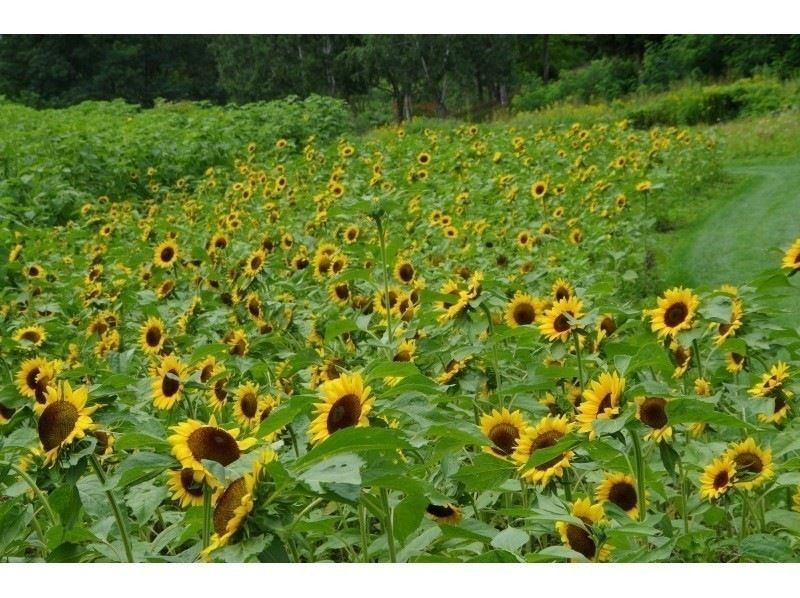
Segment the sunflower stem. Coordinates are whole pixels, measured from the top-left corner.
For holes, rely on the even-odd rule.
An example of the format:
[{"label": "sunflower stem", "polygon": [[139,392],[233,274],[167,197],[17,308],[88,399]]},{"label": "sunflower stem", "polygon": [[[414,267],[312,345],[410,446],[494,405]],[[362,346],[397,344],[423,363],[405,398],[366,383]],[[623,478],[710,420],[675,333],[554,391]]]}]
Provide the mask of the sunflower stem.
[{"label": "sunflower stem", "polygon": [[677,462],[679,473],[679,477],[681,501],[681,507],[685,534],[689,534],[688,509],[687,502],[686,481],[685,472],[680,455],[678,455]]},{"label": "sunflower stem", "polygon": [[362,560],[365,564],[369,562],[369,552],[368,548],[369,544],[367,525],[367,516],[366,509],[363,502],[359,502],[358,509],[359,528],[360,532],[362,550],[361,551]]},{"label": "sunflower stem", "polygon": [[130,538],[128,532],[122,513],[115,498],[111,490],[105,489],[106,477],[99,461],[95,454],[90,454],[89,461],[95,473],[100,481],[112,510],[120,533],[126,556],[127,562],[131,563],[135,562],[133,556]]},{"label": "sunflower stem", "polygon": [[397,562],[393,530],[393,512],[389,504],[388,490],[382,487],[380,493],[385,515],[384,524],[384,529],[386,533],[390,562],[395,563]]},{"label": "sunflower stem", "polygon": [[637,497],[639,509],[639,520],[643,522],[645,515],[645,482],[644,463],[641,446],[641,442],[638,436],[635,432],[628,430],[632,441],[636,471],[637,491]]},{"label": "sunflower stem", "polygon": [[391,348],[394,338],[393,324],[391,310],[389,303],[389,284],[388,261],[386,249],[385,229],[381,219],[377,217],[376,222],[378,228],[384,284],[384,293],[382,299],[385,310],[386,309],[387,325],[388,343],[389,348],[388,350],[390,360],[391,358]]},{"label": "sunflower stem", "polygon": [[693,350],[698,371],[699,377],[704,378],[703,368],[702,363],[700,356],[699,345],[697,339],[693,339],[692,342]]},{"label": "sunflower stem", "polygon": [[299,447],[296,435],[291,425],[287,426],[291,440],[296,459],[300,457]]},{"label": "sunflower stem", "polygon": [[487,317],[489,338],[491,339],[492,347],[492,355],[495,383],[495,390],[500,396],[500,405],[501,409],[504,407],[502,394],[500,393],[501,387],[499,364],[497,353],[496,343],[493,336],[494,334],[494,328],[491,313],[487,306],[482,302],[480,306]]},{"label": "sunflower stem", "polygon": [[583,373],[582,358],[579,339],[577,332],[573,329],[572,334],[575,348],[578,367],[579,383],[581,389],[585,388],[584,387],[584,382]]},{"label": "sunflower stem", "polygon": [[31,489],[42,504],[47,513],[51,523],[54,526],[58,524],[58,521],[49,501],[42,491],[38,487],[34,480],[30,477],[26,471],[14,464],[9,462],[0,462],[0,464],[7,465],[21,477]]}]

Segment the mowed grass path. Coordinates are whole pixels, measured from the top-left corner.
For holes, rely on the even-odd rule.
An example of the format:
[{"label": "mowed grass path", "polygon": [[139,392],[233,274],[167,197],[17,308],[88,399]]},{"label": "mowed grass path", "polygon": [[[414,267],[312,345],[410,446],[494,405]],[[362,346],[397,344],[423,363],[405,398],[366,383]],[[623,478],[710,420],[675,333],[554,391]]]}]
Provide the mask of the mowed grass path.
[{"label": "mowed grass path", "polygon": [[800,234],[800,156],[789,159],[767,159],[742,165],[733,165],[727,168],[728,172],[738,180],[732,196],[721,201],[694,225],[680,232],[669,262],[668,283],[709,287],[724,283],[741,284],[750,281],[764,269],[775,266],[781,259],[782,253]]}]

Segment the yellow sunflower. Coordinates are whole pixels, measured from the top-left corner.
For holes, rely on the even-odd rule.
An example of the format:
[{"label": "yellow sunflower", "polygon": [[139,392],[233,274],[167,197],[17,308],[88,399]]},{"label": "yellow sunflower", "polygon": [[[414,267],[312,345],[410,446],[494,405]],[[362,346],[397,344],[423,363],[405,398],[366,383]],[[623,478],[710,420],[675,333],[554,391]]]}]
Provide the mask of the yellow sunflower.
[{"label": "yellow sunflower", "polygon": [[349,285],[346,281],[329,285],[328,290],[328,294],[331,300],[339,306],[344,307],[349,304],[351,297],[351,290]]},{"label": "yellow sunflower", "polygon": [[245,261],[243,270],[246,277],[255,277],[263,268],[265,263],[266,255],[264,249],[258,248],[249,255]]},{"label": "yellow sunflower", "polygon": [[223,340],[226,344],[230,346],[229,354],[240,356],[246,355],[249,350],[249,342],[243,329],[236,329],[226,334]]},{"label": "yellow sunflower", "polygon": [[541,315],[545,304],[539,299],[531,295],[517,291],[512,299],[506,307],[505,320],[509,327],[515,328],[520,326],[533,325]]},{"label": "yellow sunflower", "polygon": [[598,486],[596,490],[596,497],[598,502],[602,504],[607,501],[613,503],[628,514],[633,519],[637,519],[639,511],[637,487],[635,480],[631,475],[619,472],[610,472],[605,474],[603,479]]},{"label": "yellow sunflower", "polygon": [[343,237],[344,241],[348,244],[352,244],[356,242],[358,238],[359,234],[359,227],[355,225],[350,225],[344,230]]},{"label": "yellow sunflower", "polygon": [[774,476],[772,461],[772,453],[770,449],[763,449],[756,444],[754,439],[750,437],[745,440],[734,444],[727,449],[724,455],[736,464],[736,473],[733,480],[734,487],[746,490],[753,490],[763,485]]},{"label": "yellow sunflower", "polygon": [[176,263],[179,254],[177,243],[172,239],[167,239],[157,246],[154,251],[154,257],[153,262],[157,267],[168,268]]},{"label": "yellow sunflower", "polygon": [[88,393],[87,387],[83,386],[73,391],[68,382],[62,382],[56,387],[48,387],[46,395],[46,402],[38,420],[38,433],[42,448],[45,453],[45,464],[53,465],[57,459],[60,451],[74,442],[84,437],[95,426],[90,416],[99,406],[87,407]]},{"label": "yellow sunflower", "polygon": [[651,310],[646,310],[646,314],[650,315],[652,329],[660,338],[673,335],[680,331],[691,328],[693,319],[699,303],[699,299],[691,290],[680,287],[676,287],[665,292],[663,296],[658,298],[657,303],[658,307]]},{"label": "yellow sunflower", "polygon": [[598,380],[590,382],[589,387],[583,393],[583,400],[578,407],[578,414],[575,419],[580,425],[579,429],[580,433],[588,433],[591,440],[597,437],[593,424],[595,420],[614,419],[620,414],[620,400],[625,387],[625,379],[615,372],[611,374],[602,372]]},{"label": "yellow sunflower", "polygon": [[407,259],[402,259],[397,261],[394,268],[394,275],[397,280],[405,284],[411,284],[414,280],[416,273],[413,263]]},{"label": "yellow sunflower", "polygon": [[182,397],[182,392],[187,376],[187,367],[174,355],[170,354],[162,358],[161,362],[152,366],[150,372],[152,380],[151,386],[154,406],[158,409],[170,410]]},{"label": "yellow sunflower", "polygon": [[547,182],[543,180],[540,180],[533,183],[530,188],[530,192],[532,197],[536,199],[540,199],[544,197],[547,191]]},{"label": "yellow sunflower", "polygon": [[12,337],[16,342],[21,343],[24,341],[36,347],[40,347],[47,337],[46,333],[43,327],[38,325],[32,325],[17,329]]},{"label": "yellow sunflower", "polygon": [[462,512],[456,505],[449,503],[442,505],[438,505],[430,503],[426,508],[426,515],[432,520],[438,523],[445,523],[451,525],[458,525],[462,518]]},{"label": "yellow sunflower", "polygon": [[441,373],[436,378],[436,382],[440,384],[446,384],[453,380],[458,374],[466,368],[466,360],[461,360],[451,359],[446,365]]},{"label": "yellow sunflower", "polygon": [[582,302],[573,296],[568,299],[563,299],[555,302],[551,308],[545,311],[539,326],[541,333],[551,341],[556,341],[567,342],[571,332],[575,329],[575,325],[570,323],[570,319],[577,320],[583,316],[582,307]]},{"label": "yellow sunflower", "polygon": [[643,438],[646,440],[652,440],[656,442],[668,442],[672,439],[673,430],[669,423],[666,411],[667,399],[660,397],[646,397],[640,396],[635,399],[637,408],[636,413],[636,417],[652,430]]},{"label": "yellow sunflower", "polygon": [[219,495],[221,489],[217,481],[212,478],[208,477],[201,471],[194,470],[190,468],[182,468],[168,472],[167,486],[172,493],[172,499],[178,502],[182,508],[194,506],[202,506],[204,502],[204,481],[208,481],[214,489],[212,496],[212,500],[216,500]]},{"label": "yellow sunflower", "polygon": [[0,425],[3,425],[9,422],[15,413],[15,409],[8,407],[2,403],[0,403]]},{"label": "yellow sunflower", "polygon": [[144,352],[151,355],[157,355],[163,347],[166,340],[166,332],[164,322],[158,318],[150,317],[141,328],[140,345]]},{"label": "yellow sunflower", "polygon": [[214,461],[224,466],[229,465],[239,459],[242,453],[253,446],[257,441],[254,437],[238,441],[239,429],[225,429],[217,425],[216,418],[212,416],[207,425],[198,420],[190,419],[170,428],[175,433],[168,438],[171,447],[171,451],[184,468],[202,472],[213,478],[212,474],[205,469],[202,463],[204,459]]},{"label": "yellow sunflower", "polygon": [[792,274],[800,269],[800,238],[798,238],[785,253],[782,260],[782,268],[790,270]]},{"label": "yellow sunflower", "polygon": [[509,456],[514,452],[518,440],[522,432],[527,426],[521,411],[517,410],[512,412],[505,408],[500,411],[494,410],[489,414],[484,414],[480,420],[480,428],[483,434],[491,441],[492,445],[482,447],[485,452],[503,457]]},{"label": "yellow sunflower", "polygon": [[735,335],[736,331],[742,326],[742,303],[740,299],[734,298],[731,305],[731,315],[729,321],[716,324],[712,323],[711,326],[718,328],[713,341],[716,346],[722,344],[728,338]]},{"label": "yellow sunflower", "polygon": [[56,376],[59,371],[61,366],[60,362],[54,361],[49,361],[43,358],[37,357],[26,360],[22,363],[15,379],[15,384],[21,395],[35,400],[37,406],[40,408],[46,403],[46,396],[48,387],[55,381]]},{"label": "yellow sunflower", "polygon": [[740,372],[747,364],[747,356],[734,352],[727,352],[725,358],[726,370],[733,374]]},{"label": "yellow sunflower", "polygon": [[570,523],[560,521],[556,523],[556,531],[560,534],[563,544],[569,548],[581,554],[590,561],[602,561],[608,558],[611,549],[604,545],[599,548],[593,535],[593,526],[603,524],[605,516],[602,504],[592,504],[589,498],[581,498],[571,504],[570,515],[578,518],[584,523],[583,527]]},{"label": "yellow sunflower", "polygon": [[724,454],[713,461],[704,469],[702,474],[699,479],[701,497],[712,501],[717,499],[728,491],[733,485],[734,478],[736,475],[736,464],[728,455]]},{"label": "yellow sunflower", "polygon": [[564,278],[558,278],[553,284],[551,290],[554,301],[569,299],[575,295],[573,286]]},{"label": "yellow sunflower", "polygon": [[760,382],[756,384],[748,390],[748,394],[757,397],[764,397],[771,396],[782,387],[783,383],[789,376],[789,372],[788,365],[782,361],[778,361],[775,365],[771,366],[769,372],[762,374]]},{"label": "yellow sunflower", "polygon": [[259,387],[250,381],[239,386],[234,393],[234,417],[239,423],[247,428],[251,428],[259,422],[259,417],[262,406],[262,399],[259,394]]},{"label": "yellow sunflower", "polygon": [[324,382],[320,387],[322,402],[316,404],[316,418],[311,422],[309,430],[312,442],[316,444],[323,441],[340,429],[351,427],[362,427],[370,425],[367,415],[372,408],[375,399],[370,396],[371,388],[365,387],[362,375],[356,374],[341,374],[338,378]]},{"label": "yellow sunflower", "polygon": [[536,450],[548,448],[554,446],[566,435],[572,431],[574,424],[570,423],[565,416],[544,416],[536,425],[525,429],[519,439],[513,458],[519,466],[522,478],[534,483],[538,483],[544,486],[553,478],[559,478],[563,476],[565,470],[571,466],[570,461],[574,455],[573,451],[569,450],[545,462],[526,470],[529,460]]}]

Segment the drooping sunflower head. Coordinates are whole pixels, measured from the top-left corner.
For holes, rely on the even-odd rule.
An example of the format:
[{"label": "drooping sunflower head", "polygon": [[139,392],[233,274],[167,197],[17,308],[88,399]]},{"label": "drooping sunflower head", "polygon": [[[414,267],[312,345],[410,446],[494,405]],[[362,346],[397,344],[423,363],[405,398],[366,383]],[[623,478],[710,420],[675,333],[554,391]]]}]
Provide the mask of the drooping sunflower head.
[{"label": "drooping sunflower head", "polygon": [[753,438],[749,437],[745,440],[734,444],[727,449],[724,455],[734,462],[736,469],[735,475],[732,480],[734,487],[746,490],[753,490],[763,485],[774,476],[771,450],[759,447]]},{"label": "drooping sunflower head", "polygon": [[13,336],[14,340],[19,343],[25,343],[31,346],[40,347],[47,337],[46,333],[43,327],[39,325],[32,325],[23,327],[16,330]]},{"label": "drooping sunflower head", "polygon": [[511,412],[504,407],[501,411],[494,410],[489,414],[484,414],[480,420],[480,428],[483,434],[491,441],[491,445],[482,447],[484,451],[497,456],[508,457],[513,454],[520,436],[527,425],[521,411],[517,410]]},{"label": "drooping sunflower head", "polygon": [[166,330],[163,321],[155,317],[149,317],[141,328],[140,345],[145,353],[151,355],[157,355],[163,347],[166,340]]},{"label": "drooping sunflower head", "polygon": [[595,525],[601,524],[604,520],[605,516],[602,504],[592,504],[589,498],[581,498],[571,504],[570,515],[578,518],[583,522],[583,527],[574,524],[561,521],[556,523],[556,528],[564,545],[581,554],[590,561],[599,560],[604,560],[608,557],[609,549],[605,546],[598,547],[593,534]]},{"label": "drooping sunflower head", "polygon": [[737,373],[743,370],[747,363],[747,356],[736,352],[727,352],[725,358],[726,370],[732,373]]},{"label": "drooping sunflower head", "polygon": [[734,479],[736,475],[736,464],[730,456],[724,454],[714,460],[706,467],[699,479],[701,497],[711,501],[715,500],[727,492],[733,485]]},{"label": "drooping sunflower head", "polygon": [[152,381],[151,386],[154,406],[158,409],[171,409],[182,397],[182,392],[187,376],[187,367],[175,355],[171,354],[162,358],[161,362],[151,367],[151,375]]},{"label": "drooping sunflower head", "polygon": [[429,503],[426,509],[426,515],[432,520],[438,523],[445,523],[451,525],[456,525],[462,520],[462,512],[456,505],[449,503],[441,505]]},{"label": "drooping sunflower head", "polygon": [[596,489],[596,497],[599,503],[603,503],[607,501],[613,503],[622,510],[626,512],[631,518],[636,519],[639,512],[637,486],[634,478],[628,474],[617,472],[611,472],[606,474]]},{"label": "drooping sunflower head", "polygon": [[212,416],[208,424],[204,424],[199,420],[190,419],[170,428],[174,433],[168,440],[172,448],[172,454],[176,457],[183,467],[198,471],[205,472],[207,476],[214,477],[204,467],[202,463],[204,459],[214,461],[224,466],[229,465],[239,459],[243,452],[250,448],[257,442],[255,438],[249,438],[238,441],[239,429],[226,429],[217,425],[216,418]]},{"label": "drooping sunflower head", "polygon": [[742,326],[742,317],[743,311],[741,299],[734,297],[731,302],[731,316],[727,322],[711,323],[710,326],[715,327],[716,331],[714,338],[714,345],[720,345],[728,338],[735,335],[736,331]]},{"label": "drooping sunflower head", "polygon": [[635,399],[637,408],[636,417],[650,429],[644,440],[652,440],[656,442],[669,441],[672,437],[673,430],[669,423],[666,407],[668,400],[662,397],[654,397],[650,396],[646,397],[640,396]]},{"label": "drooping sunflower head", "polygon": [[95,427],[90,415],[96,410],[97,406],[87,407],[88,389],[84,386],[73,390],[68,382],[62,382],[57,386],[52,386],[47,389],[45,405],[39,416],[38,427],[38,433],[42,448],[45,454],[45,464],[54,464],[60,451],[85,436],[88,431]]},{"label": "drooping sunflower head", "polygon": [[651,319],[651,329],[661,338],[674,335],[678,332],[691,328],[694,316],[699,305],[699,298],[690,290],[679,286],[668,290],[657,301],[657,307],[647,312]]},{"label": "drooping sunflower head", "polygon": [[416,342],[413,338],[402,341],[398,346],[393,357],[393,361],[400,362],[408,362],[413,361],[416,350]]},{"label": "drooping sunflower head", "polygon": [[544,462],[531,467],[527,465],[531,457],[539,450],[547,449],[554,446],[572,430],[574,425],[567,420],[566,416],[555,416],[549,415],[544,417],[534,426],[526,428],[521,435],[512,457],[518,465],[523,478],[531,482],[546,485],[551,479],[562,477],[565,470],[570,467],[574,452],[570,450],[565,451]]},{"label": "drooping sunflower head", "polygon": [[620,402],[625,386],[625,379],[615,372],[601,374],[598,380],[592,381],[587,389],[583,393],[583,400],[578,407],[579,412],[575,419],[580,425],[580,432],[589,434],[591,440],[597,437],[593,424],[595,420],[616,418],[620,411]]},{"label": "drooping sunflower head", "polygon": [[517,291],[512,299],[506,307],[505,320],[509,327],[515,328],[521,326],[533,326],[543,313],[543,302],[534,296]]},{"label": "drooping sunflower head", "polygon": [[371,387],[365,387],[361,374],[346,374],[342,373],[338,378],[327,381],[320,386],[322,402],[316,405],[316,418],[311,422],[310,431],[312,442],[318,443],[323,441],[339,430],[350,427],[361,427],[369,425],[368,414],[372,408],[375,399],[370,395]]},{"label": "drooping sunflower head", "polygon": [[540,327],[541,333],[551,341],[557,341],[566,342],[572,332],[577,327],[573,320],[578,320],[584,315],[582,309],[583,303],[574,296],[568,299],[556,300],[550,309],[546,310],[541,320]]},{"label": "drooping sunflower head", "polygon": [[177,243],[172,239],[167,239],[158,245],[155,249],[153,262],[157,267],[164,268],[168,268],[175,264],[179,255]]}]

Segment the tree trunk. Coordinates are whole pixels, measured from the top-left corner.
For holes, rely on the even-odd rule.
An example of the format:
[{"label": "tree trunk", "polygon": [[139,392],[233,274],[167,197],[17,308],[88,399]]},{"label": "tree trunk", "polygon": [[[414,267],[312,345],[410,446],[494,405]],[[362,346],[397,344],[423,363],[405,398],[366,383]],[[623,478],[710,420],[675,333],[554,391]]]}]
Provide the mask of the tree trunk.
[{"label": "tree trunk", "polygon": [[544,34],[543,38],[543,57],[542,55],[543,62],[542,77],[545,84],[548,83],[550,74],[550,65],[549,42],[549,35]]},{"label": "tree trunk", "polygon": [[448,114],[448,110],[446,104],[447,80],[447,73],[445,73],[442,78],[440,92],[437,99],[437,116],[442,117],[446,117]]},{"label": "tree trunk", "polygon": [[412,117],[411,94],[408,91],[404,91],[403,96],[403,101],[402,106],[403,112],[403,116],[405,120],[410,120]]}]

